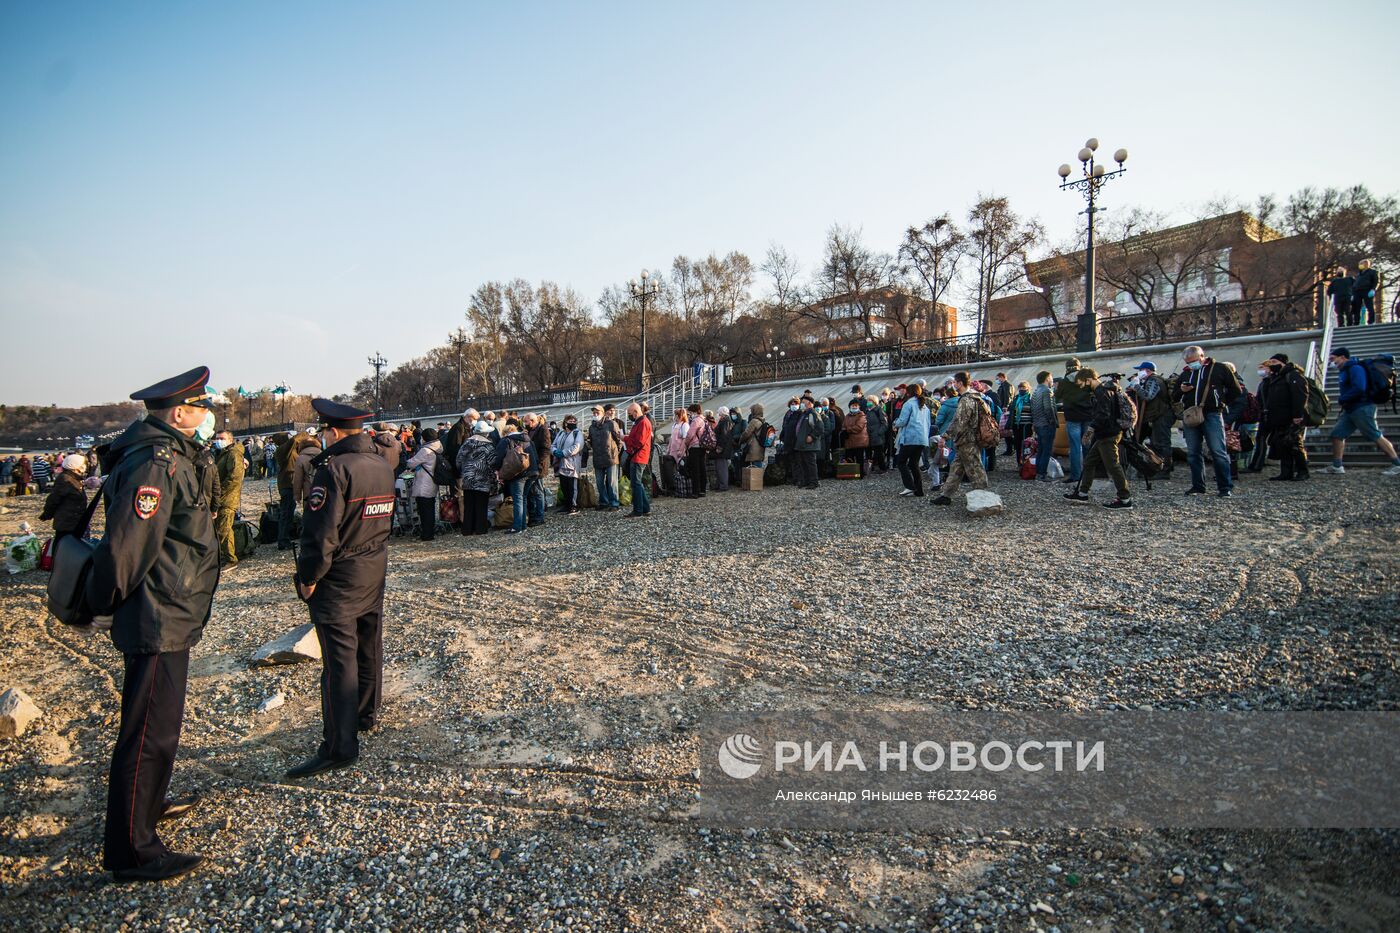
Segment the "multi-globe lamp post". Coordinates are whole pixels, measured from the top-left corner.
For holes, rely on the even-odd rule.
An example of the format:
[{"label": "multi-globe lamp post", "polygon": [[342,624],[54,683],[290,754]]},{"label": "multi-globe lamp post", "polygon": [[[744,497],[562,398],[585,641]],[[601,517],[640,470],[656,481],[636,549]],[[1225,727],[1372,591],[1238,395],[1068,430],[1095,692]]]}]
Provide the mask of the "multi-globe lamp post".
[{"label": "multi-globe lamp post", "polygon": [[649,386],[647,370],[647,310],[649,302],[659,296],[661,289],[659,280],[653,279],[649,282],[649,272],[642,270],[640,283],[632,279],[628,284],[630,295],[639,304],[641,317],[641,356],[638,383],[638,391],[645,391]]},{"label": "multi-globe lamp post", "polygon": [[773,365],[773,380],[775,383],[778,379],[779,361],[786,356],[786,352],[777,346],[772,346],[770,350],[765,354],[765,358],[771,360]]},{"label": "multi-globe lamp post", "polygon": [[1057,171],[1061,179],[1060,189],[1079,189],[1087,200],[1087,239],[1085,257],[1085,309],[1077,321],[1077,352],[1091,352],[1098,349],[1098,330],[1095,302],[1094,217],[1097,209],[1095,203],[1098,189],[1108,180],[1126,172],[1124,164],[1129,154],[1125,148],[1118,149],[1113,156],[1118,168],[1110,172],[1104,164],[1096,161],[1095,154],[1099,146],[1098,138],[1090,138],[1078,153],[1083,175],[1081,179],[1069,180],[1073,170],[1069,163],[1062,164]]}]

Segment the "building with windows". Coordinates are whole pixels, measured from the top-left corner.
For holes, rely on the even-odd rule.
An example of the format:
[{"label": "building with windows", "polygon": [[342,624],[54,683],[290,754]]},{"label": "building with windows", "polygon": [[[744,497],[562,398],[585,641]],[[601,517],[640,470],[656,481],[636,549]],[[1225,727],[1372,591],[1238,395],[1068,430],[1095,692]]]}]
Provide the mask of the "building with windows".
[{"label": "building with windows", "polygon": [[[1311,290],[1320,278],[1315,241],[1306,236],[1285,236],[1242,211],[1128,237],[1115,242],[1097,242],[1095,252],[1095,308],[1102,320],[1131,315],[1161,316],[1177,309],[1248,298],[1267,298],[1299,294]],[[1029,327],[1072,324],[1084,308],[1084,256],[1082,251],[1052,256],[1026,264],[1027,279],[1034,290],[992,300],[988,307],[988,332],[1007,331]]]},{"label": "building with windows", "polygon": [[[858,294],[846,293],[807,304],[796,317],[793,329],[795,338],[806,347],[823,350],[861,343],[869,336],[873,341],[885,344],[901,341],[950,340],[957,336],[957,309],[940,303],[936,303],[894,288],[881,288]],[[868,317],[868,335],[865,325]]]}]

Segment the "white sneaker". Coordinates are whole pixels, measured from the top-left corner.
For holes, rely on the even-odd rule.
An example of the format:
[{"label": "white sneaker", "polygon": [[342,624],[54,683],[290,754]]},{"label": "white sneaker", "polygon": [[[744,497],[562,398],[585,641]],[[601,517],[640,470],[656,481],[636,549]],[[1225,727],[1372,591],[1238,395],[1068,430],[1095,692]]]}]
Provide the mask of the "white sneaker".
[{"label": "white sneaker", "polygon": [[907,488],[902,490],[899,494],[901,496],[913,496],[914,494],[913,490],[907,489]]},{"label": "white sneaker", "polygon": [[1393,465],[1380,473],[1383,476],[1400,476],[1400,465]]},{"label": "white sneaker", "polygon": [[1344,466],[1333,465],[1329,465],[1323,472],[1327,474],[1338,475],[1345,474],[1346,471]]}]

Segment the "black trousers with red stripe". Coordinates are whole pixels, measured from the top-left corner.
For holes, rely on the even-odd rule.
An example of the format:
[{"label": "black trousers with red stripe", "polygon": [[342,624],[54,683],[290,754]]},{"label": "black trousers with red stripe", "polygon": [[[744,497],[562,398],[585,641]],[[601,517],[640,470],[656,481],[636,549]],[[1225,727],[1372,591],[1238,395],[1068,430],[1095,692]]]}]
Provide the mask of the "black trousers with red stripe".
[{"label": "black trousers with red stripe", "polygon": [[352,617],[313,607],[312,617],[322,652],[323,666],[322,679],[323,742],[318,752],[321,757],[337,760],[349,759],[358,756],[358,730],[372,726],[376,718],[382,690],[382,595],[380,605]]},{"label": "black trousers with red stripe", "polygon": [[120,726],[109,775],[109,792],[103,863],[107,870],[132,868],[151,862],[169,851],[156,834],[156,823],[163,810],[179,742],[186,692],[189,650],[125,656],[125,673],[122,691]]}]

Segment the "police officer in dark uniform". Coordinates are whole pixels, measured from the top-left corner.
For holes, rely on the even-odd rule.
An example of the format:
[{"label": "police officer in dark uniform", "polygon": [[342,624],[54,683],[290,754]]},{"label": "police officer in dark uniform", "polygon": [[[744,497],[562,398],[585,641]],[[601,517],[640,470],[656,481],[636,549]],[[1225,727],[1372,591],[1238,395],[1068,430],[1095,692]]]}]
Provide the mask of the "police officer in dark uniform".
[{"label": "police officer in dark uniform", "polygon": [[387,555],[395,499],[394,474],[362,426],[371,413],[323,399],[313,399],[313,408],[321,416],[323,452],[311,461],[315,471],[305,499],[302,532],[295,579],[298,595],[308,604],[323,655],[322,693],[323,741],[315,756],[286,772],[289,778],[300,778],[353,764],[358,756],[358,732],[374,727],[382,686],[382,617]]},{"label": "police officer in dark uniform", "polygon": [[95,551],[86,589],[87,606],[95,615],[113,615],[111,638],[125,658],[119,731],[111,765],[103,863],[118,881],[155,881],[180,875],[198,866],[203,857],[170,851],[156,835],[156,822],[186,812],[193,802],[166,799],[181,730],[190,648],[199,640],[209,617],[219,571],[210,500],[212,477],[202,475],[195,459],[214,432],[212,401],[206,389],[210,371],[202,366],[132,394],[130,398],[146,403],[146,418],[131,425],[104,453],[105,535]]}]

